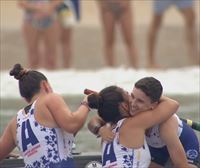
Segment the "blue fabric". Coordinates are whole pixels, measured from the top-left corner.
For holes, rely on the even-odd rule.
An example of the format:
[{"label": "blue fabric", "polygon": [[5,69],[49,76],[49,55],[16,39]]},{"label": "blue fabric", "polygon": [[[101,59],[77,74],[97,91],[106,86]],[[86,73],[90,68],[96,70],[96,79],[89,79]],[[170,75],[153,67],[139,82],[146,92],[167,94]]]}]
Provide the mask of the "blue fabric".
[{"label": "blue fabric", "polygon": [[155,14],[161,14],[172,5],[174,5],[179,9],[189,8],[193,6],[194,4],[194,0],[154,0],[154,4],[153,5]]},{"label": "blue fabric", "polygon": [[76,14],[76,19],[79,20],[80,20],[80,0],[71,0],[75,10]]},{"label": "blue fabric", "polygon": [[[188,163],[196,165],[199,165],[200,163],[200,153],[199,148],[200,148],[199,144],[198,139],[193,129],[187,125],[187,124],[183,122],[183,130],[180,136],[181,137],[179,137],[185,151],[188,161]],[[165,146],[161,148],[156,148],[149,146],[150,154],[151,152],[152,161],[163,166],[164,166],[170,157],[166,146]]]}]

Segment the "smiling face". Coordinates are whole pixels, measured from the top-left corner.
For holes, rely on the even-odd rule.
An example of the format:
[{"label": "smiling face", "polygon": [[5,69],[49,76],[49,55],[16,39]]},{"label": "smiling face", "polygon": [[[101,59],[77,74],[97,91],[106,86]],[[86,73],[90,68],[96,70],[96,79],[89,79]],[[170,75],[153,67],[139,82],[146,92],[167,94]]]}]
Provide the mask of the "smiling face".
[{"label": "smiling face", "polygon": [[142,90],[135,87],[134,88],[131,93],[131,97],[129,103],[130,110],[129,112],[131,116],[133,116],[138,113],[144,111],[150,110],[154,108],[157,104],[157,102],[152,103],[151,99],[145,94]]}]

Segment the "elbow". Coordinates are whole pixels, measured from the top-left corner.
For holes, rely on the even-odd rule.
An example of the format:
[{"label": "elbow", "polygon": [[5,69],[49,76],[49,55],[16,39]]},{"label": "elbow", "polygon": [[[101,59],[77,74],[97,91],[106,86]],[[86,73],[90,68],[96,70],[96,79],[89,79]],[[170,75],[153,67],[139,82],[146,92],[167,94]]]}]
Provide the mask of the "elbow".
[{"label": "elbow", "polygon": [[83,126],[84,125],[76,124],[78,125],[74,124],[69,125],[71,124],[67,125],[67,127],[62,128],[67,132],[72,134],[76,134]]},{"label": "elbow", "polygon": [[172,109],[173,113],[176,113],[180,105],[178,101],[173,100],[172,104],[173,102],[172,106],[173,110]]},{"label": "elbow", "polygon": [[178,101],[176,101],[174,102],[176,110],[178,110],[178,109],[180,105]]}]

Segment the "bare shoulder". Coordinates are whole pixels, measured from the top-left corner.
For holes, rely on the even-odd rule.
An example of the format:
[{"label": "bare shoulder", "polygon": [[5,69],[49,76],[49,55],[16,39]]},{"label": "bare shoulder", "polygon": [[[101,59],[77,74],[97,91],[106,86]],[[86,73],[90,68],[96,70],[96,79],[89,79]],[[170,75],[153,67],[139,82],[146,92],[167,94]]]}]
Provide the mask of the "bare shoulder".
[{"label": "bare shoulder", "polygon": [[51,103],[56,101],[64,99],[58,94],[56,93],[48,93],[44,98],[44,99],[46,102],[50,102]]},{"label": "bare shoulder", "polygon": [[11,120],[9,124],[9,126],[13,131],[13,129],[16,130],[17,120],[17,116],[14,116]]},{"label": "bare shoulder", "polygon": [[175,115],[172,115],[169,119],[164,122],[160,124],[160,130],[164,130],[162,131],[167,130],[177,127],[178,125],[177,119]]},{"label": "bare shoulder", "polygon": [[170,141],[170,137],[172,140],[174,136],[177,136],[178,127],[178,123],[176,118],[174,115],[171,117],[166,121],[161,124],[160,125],[159,130],[161,138],[166,140],[169,139]]},{"label": "bare shoulder", "polygon": [[17,118],[15,115],[10,121],[7,126],[6,131],[7,132],[9,132],[10,136],[14,137],[12,138],[15,139],[16,135],[16,130],[17,122]]},{"label": "bare shoulder", "polygon": [[128,128],[132,128],[141,127],[140,122],[141,124],[140,119],[139,121],[135,115],[134,117],[132,117],[126,118],[124,122],[123,123],[124,126]]}]

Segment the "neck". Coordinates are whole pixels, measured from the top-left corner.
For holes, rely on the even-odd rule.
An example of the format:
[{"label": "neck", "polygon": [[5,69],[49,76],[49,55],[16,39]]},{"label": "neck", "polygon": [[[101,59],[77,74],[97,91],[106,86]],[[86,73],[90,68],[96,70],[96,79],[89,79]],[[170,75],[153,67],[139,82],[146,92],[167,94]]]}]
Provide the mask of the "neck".
[{"label": "neck", "polygon": [[31,104],[41,96],[41,93],[36,94],[34,95],[29,103],[30,104]]}]

